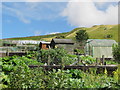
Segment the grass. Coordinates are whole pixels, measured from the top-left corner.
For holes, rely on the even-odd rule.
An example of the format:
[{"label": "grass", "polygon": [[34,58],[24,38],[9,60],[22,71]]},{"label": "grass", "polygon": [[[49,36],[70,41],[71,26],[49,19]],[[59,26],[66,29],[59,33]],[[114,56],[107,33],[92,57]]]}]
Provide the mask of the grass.
[{"label": "grass", "polygon": [[[100,26],[94,30],[90,32],[90,31],[87,30],[88,34],[89,34],[90,38],[97,39],[113,39],[117,41],[118,41],[118,25],[110,25],[112,26],[108,25],[103,25],[105,26]],[[112,35],[112,37],[110,38],[106,38],[105,36],[107,35]],[[106,30],[104,29],[107,28]],[[91,27],[91,29],[92,29],[92,28]]]},{"label": "grass", "polygon": [[[80,30],[84,30],[82,29],[86,30],[89,35],[90,39],[113,39],[117,41],[118,43],[118,25],[95,25],[89,28],[83,27],[78,28],[80,27],[74,29],[69,32],[60,33],[56,34],[45,35],[37,36],[24,37],[14,38],[8,38],[8,40],[40,40],[47,41],[51,41],[51,39],[56,37],[59,36],[65,36],[65,38],[70,39],[75,39],[76,32]],[[108,38],[105,36],[110,35],[113,37]]]}]

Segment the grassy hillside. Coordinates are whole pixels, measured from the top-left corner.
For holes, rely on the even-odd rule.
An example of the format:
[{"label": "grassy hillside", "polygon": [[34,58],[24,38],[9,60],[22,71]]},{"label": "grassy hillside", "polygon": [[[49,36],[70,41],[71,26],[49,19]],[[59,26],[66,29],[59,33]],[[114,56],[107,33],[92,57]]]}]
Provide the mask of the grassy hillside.
[{"label": "grassy hillside", "polygon": [[65,36],[63,37],[68,38],[75,39],[76,32],[80,30],[86,30],[89,35],[90,38],[93,39],[113,39],[117,41],[118,41],[118,25],[94,25],[93,27],[87,28],[86,27],[76,28],[73,30],[69,32],[54,34],[49,35],[35,36],[27,37],[13,38],[7,38],[10,40],[40,40],[49,41],[53,38],[55,38],[59,36]]},{"label": "grassy hillside", "polygon": [[96,25],[90,28],[77,28],[70,32],[73,32],[69,34],[65,37],[68,38],[75,38],[76,32],[83,29],[86,30],[89,35],[89,38],[94,39],[113,39],[117,41],[118,41],[118,25]]}]

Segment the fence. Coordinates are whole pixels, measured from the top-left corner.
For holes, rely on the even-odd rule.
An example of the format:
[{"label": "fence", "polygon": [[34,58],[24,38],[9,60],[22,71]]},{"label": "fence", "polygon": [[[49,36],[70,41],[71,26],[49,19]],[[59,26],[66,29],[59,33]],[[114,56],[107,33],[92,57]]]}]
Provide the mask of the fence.
[{"label": "fence", "polygon": [[9,52],[4,51],[0,52],[0,57],[3,57],[16,55],[20,56],[27,55],[27,52],[20,51],[10,52]]},{"label": "fence", "polygon": [[99,73],[104,73],[105,68],[108,72],[108,74],[114,74],[112,72],[116,70],[117,69],[117,65],[103,65],[89,66],[78,65],[74,66],[76,65],[72,66],[68,66],[54,65],[42,65],[40,66],[36,65],[32,65],[28,67],[32,68],[36,68],[41,67],[46,70],[59,69],[65,69],[63,70],[72,69],[79,69],[85,71],[89,71],[90,68],[96,68],[97,69],[96,72]]}]

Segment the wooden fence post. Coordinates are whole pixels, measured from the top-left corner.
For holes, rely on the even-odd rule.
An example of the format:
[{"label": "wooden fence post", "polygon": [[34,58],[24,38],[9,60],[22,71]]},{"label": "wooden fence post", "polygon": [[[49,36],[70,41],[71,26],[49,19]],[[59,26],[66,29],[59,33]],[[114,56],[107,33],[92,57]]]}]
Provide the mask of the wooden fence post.
[{"label": "wooden fence post", "polygon": [[46,64],[50,65],[50,54],[48,57],[48,63]]},{"label": "wooden fence post", "polygon": [[104,59],[105,61],[104,55],[102,55],[102,65],[104,65]]},{"label": "wooden fence post", "polygon": [[96,65],[98,65],[99,64],[98,59],[97,57],[96,59]]},{"label": "wooden fence post", "polygon": [[6,56],[9,56],[9,50],[7,48]]},{"label": "wooden fence post", "polygon": [[61,66],[61,70],[64,70],[64,66],[63,57],[62,59]]}]

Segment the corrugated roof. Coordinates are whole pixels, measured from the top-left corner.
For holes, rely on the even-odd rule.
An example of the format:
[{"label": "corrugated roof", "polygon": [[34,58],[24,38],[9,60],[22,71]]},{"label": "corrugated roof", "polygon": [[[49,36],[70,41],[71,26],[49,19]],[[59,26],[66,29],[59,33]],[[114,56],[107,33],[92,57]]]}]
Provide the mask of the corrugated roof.
[{"label": "corrugated roof", "polygon": [[73,43],[75,42],[71,39],[53,39],[51,40],[58,44],[63,43],[75,44]]},{"label": "corrugated roof", "polygon": [[89,39],[88,38],[87,43],[89,43],[93,46],[110,46],[110,48],[113,44],[117,44],[118,43],[114,40],[106,39]]}]

